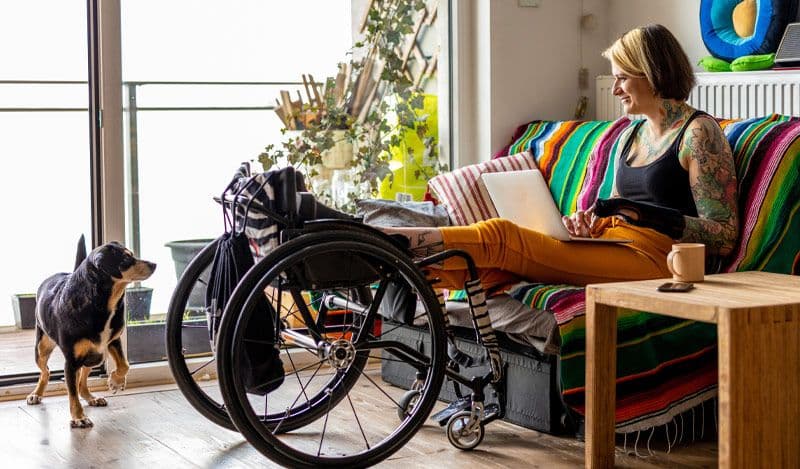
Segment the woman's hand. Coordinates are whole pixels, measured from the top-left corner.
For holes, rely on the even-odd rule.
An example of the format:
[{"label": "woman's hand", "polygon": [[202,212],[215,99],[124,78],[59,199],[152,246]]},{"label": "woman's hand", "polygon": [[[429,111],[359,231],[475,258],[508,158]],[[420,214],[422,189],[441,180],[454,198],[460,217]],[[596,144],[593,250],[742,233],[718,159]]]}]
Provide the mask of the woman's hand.
[{"label": "woman's hand", "polygon": [[594,213],[594,205],[588,209],[584,211],[579,210],[569,216],[562,216],[562,221],[570,234],[570,235],[578,237],[589,237],[599,218]]}]

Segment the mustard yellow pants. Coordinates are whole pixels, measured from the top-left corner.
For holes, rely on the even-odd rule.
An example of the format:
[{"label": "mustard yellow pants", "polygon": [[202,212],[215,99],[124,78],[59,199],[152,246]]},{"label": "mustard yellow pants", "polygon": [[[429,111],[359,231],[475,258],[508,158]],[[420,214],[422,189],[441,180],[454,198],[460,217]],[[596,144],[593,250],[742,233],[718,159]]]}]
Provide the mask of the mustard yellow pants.
[{"label": "mustard yellow pants", "polygon": [[[666,257],[674,242],[671,238],[652,229],[635,226],[616,218],[604,218],[593,232],[593,237],[632,239],[632,243],[621,244],[576,242],[562,242],[532,230],[521,227],[505,219],[492,219],[466,226],[440,228],[445,249],[461,249],[470,254],[476,264],[484,288],[490,288],[522,280],[556,284],[561,283],[573,285],[658,278],[671,276],[666,266]],[[463,288],[464,281],[468,279],[465,262],[459,257],[446,259],[441,268],[429,269],[429,278],[438,277],[442,281],[435,286],[445,288]]]}]

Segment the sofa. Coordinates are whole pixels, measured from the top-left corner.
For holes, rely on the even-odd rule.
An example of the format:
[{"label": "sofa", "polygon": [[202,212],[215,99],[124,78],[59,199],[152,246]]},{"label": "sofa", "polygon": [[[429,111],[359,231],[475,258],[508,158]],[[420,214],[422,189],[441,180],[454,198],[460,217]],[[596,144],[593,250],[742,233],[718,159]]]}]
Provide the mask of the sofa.
[{"label": "sofa", "polygon": [[[492,292],[490,307],[493,324],[505,339],[507,360],[521,355],[543,366],[524,366],[509,374],[508,403],[519,408],[517,418],[508,419],[530,428],[554,433],[565,429],[565,415],[579,422],[584,414],[585,346],[585,300],[583,287],[524,282]],[[634,122],[625,117],[612,121],[534,121],[519,127],[508,144],[489,161],[465,167],[430,180],[429,196],[447,209],[452,224],[465,224],[497,216],[479,177],[481,173],[538,167],[542,172],[563,215],[589,207],[597,198],[610,196],[618,136]],[[647,430],[673,422],[684,413],[714,406],[717,390],[717,342],[714,325],[630,310],[618,312],[616,431],[626,433]],[[719,120],[734,152],[739,185],[741,232],[736,249],[716,267],[719,272],[758,270],[789,274],[800,274],[800,119],[777,115],[747,120]],[[447,310],[456,325],[469,326],[465,307],[459,304],[460,292],[450,292]],[[524,416],[544,410],[548,413],[545,420]],[[529,406],[530,399],[547,400],[546,405]],[[465,341],[474,341],[474,334],[464,333]],[[394,379],[390,370],[385,379]],[[524,391],[524,399],[514,395]],[[452,393],[441,396],[452,399]]]}]

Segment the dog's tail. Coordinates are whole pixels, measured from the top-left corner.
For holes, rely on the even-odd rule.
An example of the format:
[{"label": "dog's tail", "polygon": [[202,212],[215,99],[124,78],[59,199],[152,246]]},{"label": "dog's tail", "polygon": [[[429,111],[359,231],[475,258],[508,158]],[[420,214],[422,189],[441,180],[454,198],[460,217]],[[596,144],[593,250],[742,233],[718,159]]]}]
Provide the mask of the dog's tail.
[{"label": "dog's tail", "polygon": [[77,247],[75,263],[74,270],[77,270],[81,263],[86,259],[87,255],[85,240],[85,236],[82,234],[79,239]]}]

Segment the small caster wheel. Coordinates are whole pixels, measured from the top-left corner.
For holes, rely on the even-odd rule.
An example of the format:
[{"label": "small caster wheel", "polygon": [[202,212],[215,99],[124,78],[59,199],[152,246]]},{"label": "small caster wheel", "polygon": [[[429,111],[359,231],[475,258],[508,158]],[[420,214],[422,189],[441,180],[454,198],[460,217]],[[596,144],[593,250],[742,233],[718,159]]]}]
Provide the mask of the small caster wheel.
[{"label": "small caster wheel", "polygon": [[474,425],[474,428],[470,428],[471,420],[471,411],[462,411],[452,416],[447,424],[446,431],[449,442],[456,448],[467,451],[475,448],[482,442],[484,435],[484,427],[482,423],[478,422]]},{"label": "small caster wheel", "polygon": [[421,391],[412,389],[406,392],[399,401],[397,411],[398,418],[402,421],[409,415],[418,402],[421,395]]}]

